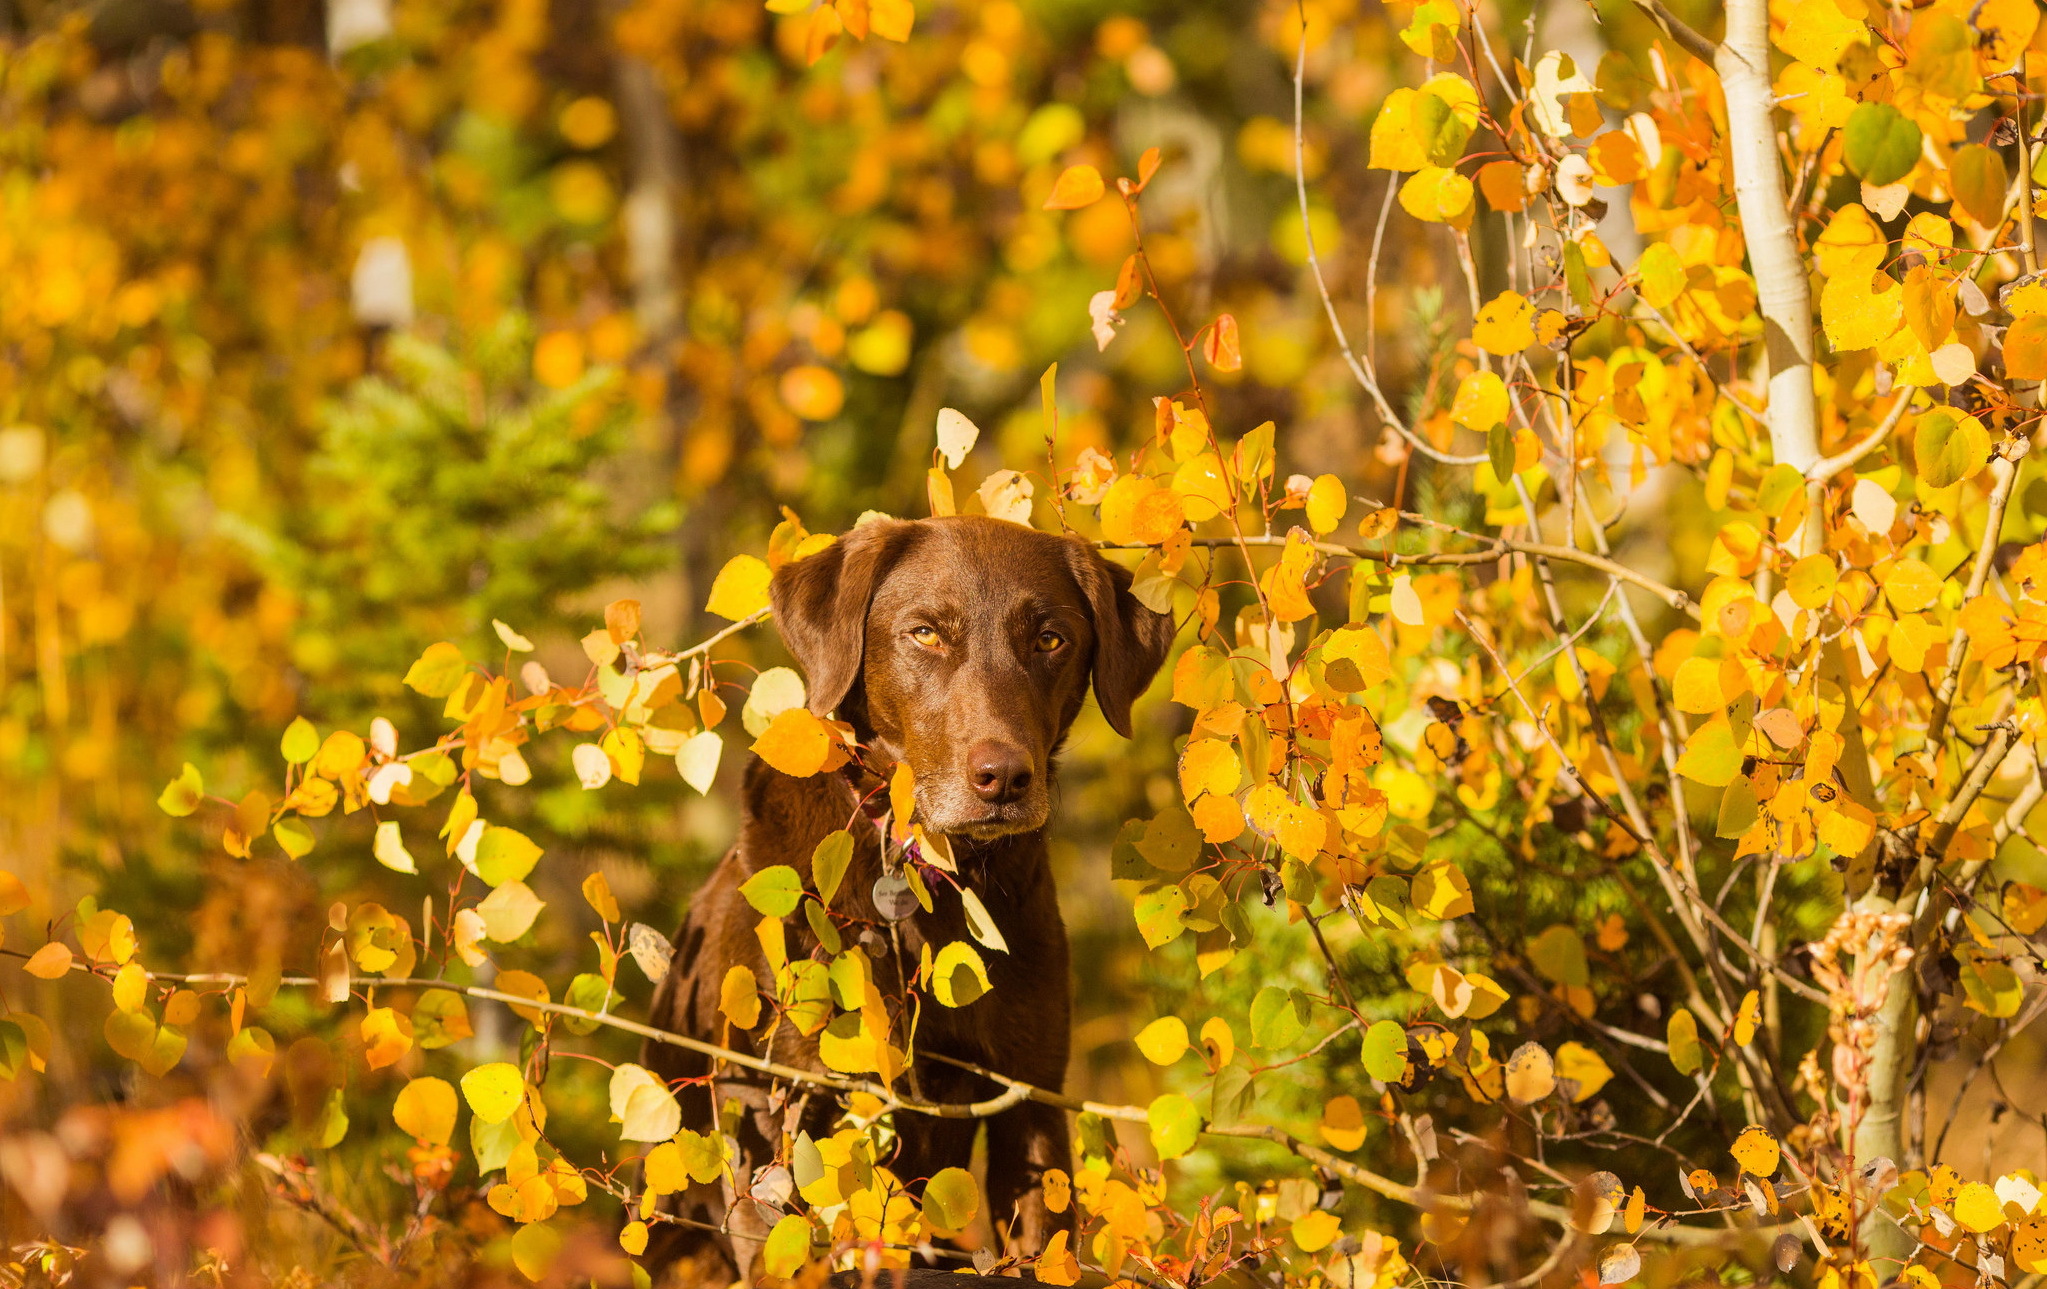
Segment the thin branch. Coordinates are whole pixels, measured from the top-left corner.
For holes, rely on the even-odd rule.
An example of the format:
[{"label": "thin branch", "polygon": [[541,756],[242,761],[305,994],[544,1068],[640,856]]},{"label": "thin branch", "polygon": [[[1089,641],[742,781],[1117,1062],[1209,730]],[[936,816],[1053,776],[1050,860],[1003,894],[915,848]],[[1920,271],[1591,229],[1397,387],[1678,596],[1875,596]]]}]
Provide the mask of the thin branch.
[{"label": "thin branch", "polygon": [[[1381,416],[1413,449],[1442,464],[1471,465],[1487,460],[1486,454],[1460,455],[1442,452],[1413,431],[1394,410],[1381,389],[1372,368],[1355,353],[1337,313],[1329,291],[1312,230],[1304,170],[1303,109],[1307,23],[1304,9],[1301,14],[1302,31],[1296,55],[1293,80],[1293,121],[1294,173],[1297,199],[1307,261],[1338,348],[1355,380],[1374,402]],[[1377,261],[1376,247],[1372,263]],[[1389,183],[1389,204],[1392,189]]]},{"label": "thin branch", "polygon": [[1714,63],[1717,47],[1673,13],[1659,0],[1635,0],[1636,4],[1676,43],[1695,58],[1709,65]]},{"label": "thin branch", "polygon": [[[2018,462],[2030,449],[2030,439],[2019,439],[2009,450],[2010,456],[2001,452],[1990,461],[1993,479],[1984,531],[1978,546],[1964,598],[1965,603],[1983,593],[1995,557],[1998,537],[2019,470]],[[1937,749],[1943,738],[1969,644],[1969,635],[1966,629],[1958,625],[1951,636],[1941,677],[1934,689],[1934,699],[1925,734],[1927,746]]]},{"label": "thin branch", "polygon": [[1824,480],[1841,471],[1850,468],[1883,444],[1896,428],[1916,391],[1915,386],[1902,389],[1882,423],[1866,437],[1841,452],[1814,462],[1807,470],[1805,476],[1808,481]]},{"label": "thin branch", "polygon": [[[1443,526],[1448,530],[1489,544],[1479,551],[1402,553],[1387,552],[1320,541],[1307,543],[1314,549],[1324,554],[1370,560],[1388,566],[1466,566],[1492,563],[1510,553],[1552,558],[1587,567],[1653,593],[1668,605],[1697,620],[1700,609],[1686,592],[1666,585],[1609,558],[1567,547],[1466,533]],[[1289,538],[1278,535],[1253,535],[1241,539],[1244,546],[1284,547]],[[1237,547],[1238,538],[1195,538],[1190,544],[1197,547]],[[1140,543],[1098,542],[1099,549],[1153,549]],[[1429,522],[1425,517],[1403,513],[1403,517]]]}]

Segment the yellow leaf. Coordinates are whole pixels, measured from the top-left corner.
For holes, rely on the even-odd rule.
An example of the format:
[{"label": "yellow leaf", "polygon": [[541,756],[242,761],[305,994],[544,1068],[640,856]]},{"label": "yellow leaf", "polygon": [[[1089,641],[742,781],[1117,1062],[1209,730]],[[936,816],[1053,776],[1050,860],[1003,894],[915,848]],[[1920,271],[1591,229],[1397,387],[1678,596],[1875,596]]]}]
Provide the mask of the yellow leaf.
[{"label": "yellow leaf", "polygon": [[948,1007],[964,1007],[976,1000],[991,987],[983,961],[971,944],[963,941],[956,941],[945,946],[936,956],[931,972],[933,993],[941,1004]]},{"label": "yellow leaf", "polygon": [[1046,1242],[1036,1261],[1034,1270],[1037,1279],[1047,1284],[1064,1287],[1076,1284],[1080,1277],[1080,1268],[1076,1257],[1068,1247],[1068,1232],[1062,1229],[1054,1232]]},{"label": "yellow leaf", "polygon": [[1892,606],[1902,613],[1918,612],[1932,605],[1940,596],[1941,580],[1931,567],[1917,559],[1907,558],[1894,561],[1883,580],[1884,593]]},{"label": "yellow leaf", "polygon": [[1680,1007],[1673,1012],[1667,1024],[1667,1043],[1672,1063],[1679,1073],[1689,1076],[1703,1066],[1703,1052],[1700,1044],[1696,1019],[1688,1009]]},{"label": "yellow leaf", "polygon": [[1218,1068],[1229,1063],[1233,1058],[1235,1050],[1234,1034],[1229,1022],[1221,1017],[1212,1017],[1204,1022],[1199,1032],[1199,1036],[1209,1063]]},{"label": "yellow leaf", "polygon": [[1555,1063],[1549,1052],[1538,1044],[1529,1041],[1517,1048],[1506,1064],[1505,1087],[1509,1097],[1521,1104],[1530,1104],[1548,1097],[1555,1090]]},{"label": "yellow leaf", "polygon": [[648,1228],[645,1222],[636,1220],[626,1224],[622,1229],[619,1236],[619,1243],[622,1250],[632,1256],[644,1255],[648,1242]]},{"label": "yellow leaf", "polygon": [[388,1007],[378,1007],[366,1012],[360,1024],[360,1032],[364,1045],[364,1058],[372,1070],[395,1064],[412,1046],[412,1027],[409,1020]]},{"label": "yellow leaf", "polygon": [[1330,1245],[1341,1233],[1341,1221],[1335,1213],[1323,1210],[1314,1210],[1296,1219],[1291,1228],[1291,1235],[1294,1241],[1304,1252],[1314,1253]]},{"label": "yellow leaf", "polygon": [[1366,1125],[1359,1102],[1351,1095],[1340,1095],[1327,1101],[1322,1119],[1318,1127],[1321,1136],[1334,1148],[1341,1151],[1354,1151],[1362,1146],[1367,1136]]},{"label": "yellow leaf", "polygon": [[1318,535],[1328,535],[1338,527],[1346,513],[1348,496],[1343,482],[1335,475],[1325,474],[1316,478],[1309,490],[1306,512],[1310,527]]},{"label": "yellow leaf", "polygon": [[1304,582],[1315,558],[1314,550],[1299,529],[1291,531],[1278,561],[1268,568],[1260,580],[1267,604],[1276,620],[1283,623],[1290,623],[1312,616],[1314,608],[1306,593]]},{"label": "yellow leaf", "polygon": [[1067,168],[1058,178],[1043,208],[1049,210],[1072,210],[1090,205],[1104,196],[1104,185],[1100,174],[1093,165],[1079,164]]},{"label": "yellow leaf", "polygon": [[476,906],[476,910],[483,919],[486,937],[501,944],[516,940],[527,932],[545,905],[524,882],[513,880],[500,884]]},{"label": "yellow leaf", "polygon": [[448,1145],[456,1121],[458,1106],[454,1087],[440,1078],[429,1076],[411,1079],[394,1100],[392,1112],[394,1121],[400,1129],[421,1140],[434,1145]]},{"label": "yellow leaf", "polygon": [[615,898],[609,886],[607,878],[602,870],[593,870],[583,881],[581,889],[586,902],[606,923],[619,920],[620,912]]},{"label": "yellow leaf", "polygon": [[1482,371],[1470,374],[1461,381],[1451,407],[1451,420],[1469,429],[1482,433],[1506,422],[1509,411],[1509,398],[1502,378],[1495,373]]},{"label": "yellow leaf", "polygon": [[1845,271],[1829,279],[1822,293],[1821,316],[1829,342],[1837,352],[1865,349],[1881,343],[1897,331],[1904,321],[1904,294],[1898,282],[1888,274],[1866,267],[1866,261],[1858,260],[1847,266]]},{"label": "yellow leaf", "polygon": [[752,555],[739,555],[727,562],[715,579],[706,606],[707,611],[735,621],[745,619],[769,607],[768,593],[771,572],[766,562]]},{"label": "yellow leaf", "polygon": [[2016,933],[2029,937],[2047,924],[2047,891],[2023,882],[2010,882],[2004,889],[2002,895],[2002,911],[2004,919]]},{"label": "yellow leaf", "polygon": [[1555,1059],[1556,1074],[1560,1080],[1568,1080],[1576,1085],[1570,1096],[1574,1102],[1582,1103],[1598,1093],[1612,1077],[1612,1070],[1595,1051],[1576,1042],[1567,1042],[1558,1049]]},{"label": "yellow leaf", "polygon": [[761,1007],[758,981],[751,969],[742,964],[732,966],[722,980],[720,992],[720,1010],[735,1027],[742,1030],[751,1030],[759,1020]]},{"label": "yellow leaf", "polygon": [[1185,1023],[1180,1018],[1168,1016],[1156,1019],[1139,1032],[1135,1040],[1140,1051],[1151,1063],[1161,1066],[1170,1065],[1179,1060],[1189,1047],[1189,1037]]},{"label": "yellow leaf", "polygon": [[1360,692],[1389,679],[1393,671],[1387,648],[1379,634],[1369,626],[1347,626],[1332,632],[1322,649],[1326,679],[1331,687],[1346,693]]},{"label": "yellow leaf", "polygon": [[461,1082],[462,1091],[473,1113],[486,1124],[499,1124],[512,1116],[524,1095],[525,1085],[519,1068],[506,1062],[496,1062],[474,1068],[463,1075]]},{"label": "yellow leaf", "polygon": [[26,886],[18,876],[11,872],[0,870],[0,916],[6,916],[22,910],[28,906],[30,899]]},{"label": "yellow leaf", "polygon": [[1752,1126],[1744,1129],[1731,1148],[1731,1155],[1743,1172],[1761,1178],[1773,1177],[1780,1163],[1780,1146],[1775,1137],[1760,1127]]},{"label": "yellow leaf", "polygon": [[1427,165],[1408,178],[1399,191],[1398,198],[1402,208],[1418,220],[1447,224],[1461,228],[1467,226],[1473,211],[1474,186],[1471,180],[1453,168]]},{"label": "yellow leaf", "polygon": [[1473,331],[1473,340],[1481,348],[1492,354],[1506,356],[1519,353],[1535,343],[1533,324],[1534,308],[1530,301],[1512,290],[1500,294],[1480,309]]},{"label": "yellow leaf", "polygon": [[2005,1219],[2002,1204],[1991,1186],[1978,1182],[1963,1185],[1952,1202],[1951,1211],[1956,1221],[1965,1228],[1977,1234],[1985,1234],[2002,1225]]},{"label": "yellow leaf", "polygon": [[645,760],[645,746],[638,732],[627,726],[618,726],[606,732],[598,745],[608,758],[611,769],[617,778],[630,785],[639,783]]},{"label": "yellow leaf", "polygon": [[1195,739],[1190,742],[1181,757],[1179,776],[1184,799],[1191,804],[1204,793],[1226,796],[1235,792],[1242,778],[1241,763],[1233,745],[1225,739]]},{"label": "yellow leaf", "polygon": [[1743,998],[1738,1009],[1734,1027],[1734,1041],[1737,1046],[1747,1046],[1753,1039],[1761,1018],[1760,997],[1758,991],[1750,990]]}]

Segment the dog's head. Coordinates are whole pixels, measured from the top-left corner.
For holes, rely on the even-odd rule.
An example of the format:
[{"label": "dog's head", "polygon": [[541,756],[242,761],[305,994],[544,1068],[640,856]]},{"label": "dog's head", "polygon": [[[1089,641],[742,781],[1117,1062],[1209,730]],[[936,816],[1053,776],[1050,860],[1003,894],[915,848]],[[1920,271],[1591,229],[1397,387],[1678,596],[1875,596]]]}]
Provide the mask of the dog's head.
[{"label": "dog's head", "polygon": [[930,830],[982,839],[1038,829],[1049,815],[1049,765],[1092,684],[1109,725],[1128,736],[1131,702],[1146,688],[1164,660],[1173,632],[1172,619],[1140,605],[1130,592],[1131,576],[1078,538],[1057,536],[987,517],[962,516],[918,521],[870,519],[827,549],[778,569],[770,591],[781,636],[806,672],[810,710],[850,720],[887,757],[907,760],[916,776],[918,816]]}]

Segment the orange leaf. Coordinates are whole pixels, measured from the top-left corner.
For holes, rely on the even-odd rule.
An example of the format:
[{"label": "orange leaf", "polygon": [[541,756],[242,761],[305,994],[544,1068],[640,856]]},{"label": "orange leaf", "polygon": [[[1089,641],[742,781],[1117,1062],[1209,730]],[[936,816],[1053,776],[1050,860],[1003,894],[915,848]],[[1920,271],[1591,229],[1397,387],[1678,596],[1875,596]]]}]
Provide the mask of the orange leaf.
[{"label": "orange leaf", "polygon": [[824,769],[831,756],[833,741],[830,730],[822,721],[804,708],[796,707],[784,711],[775,717],[754,744],[752,750],[773,768],[791,777],[809,777]]},{"label": "orange leaf", "polygon": [[2003,348],[2007,373],[2011,378],[2032,380],[2047,379],[2047,315],[2035,315],[2018,318],[2005,334]]},{"label": "orange leaf", "polygon": [[1069,210],[1081,208],[1092,204],[1103,196],[1105,191],[1102,178],[1094,166],[1085,164],[1068,167],[1059,177],[1043,208],[1049,210]]},{"label": "orange leaf", "polygon": [[1231,313],[1224,313],[1219,315],[1208,331],[1203,350],[1205,359],[1220,372],[1234,372],[1241,369],[1242,362],[1237,321]]},{"label": "orange leaf", "polygon": [[58,979],[70,971],[73,961],[73,954],[68,946],[59,942],[52,942],[37,950],[26,962],[23,967],[29,974],[44,979]]},{"label": "orange leaf", "polygon": [[1141,192],[1160,167],[1162,159],[1160,149],[1154,146],[1146,149],[1140,158],[1136,190]]}]

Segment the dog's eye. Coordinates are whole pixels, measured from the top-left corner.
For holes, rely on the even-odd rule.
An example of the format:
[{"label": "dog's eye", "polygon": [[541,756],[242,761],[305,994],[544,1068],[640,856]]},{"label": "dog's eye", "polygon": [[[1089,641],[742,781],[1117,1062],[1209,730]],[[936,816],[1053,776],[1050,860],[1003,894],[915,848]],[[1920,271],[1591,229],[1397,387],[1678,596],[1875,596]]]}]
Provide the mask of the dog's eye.
[{"label": "dog's eye", "polygon": [[1065,644],[1065,639],[1060,633],[1051,630],[1041,631],[1035,644],[1040,652],[1055,652]]},{"label": "dog's eye", "polygon": [[919,644],[928,647],[937,647],[942,643],[941,638],[937,630],[929,626],[921,625],[910,629],[908,633],[911,638]]}]

